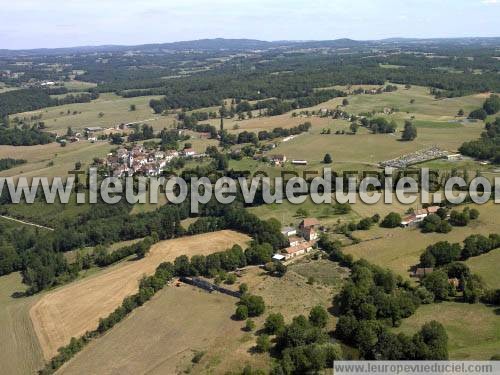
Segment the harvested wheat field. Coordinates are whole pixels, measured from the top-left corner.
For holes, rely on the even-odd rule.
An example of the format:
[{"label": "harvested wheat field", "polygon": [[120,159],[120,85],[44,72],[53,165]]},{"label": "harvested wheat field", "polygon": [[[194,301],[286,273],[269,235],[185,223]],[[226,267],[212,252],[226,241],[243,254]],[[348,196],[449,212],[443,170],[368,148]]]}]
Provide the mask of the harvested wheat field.
[{"label": "harvested wheat field", "polygon": [[[104,336],[92,342],[72,360],[64,365],[57,373],[62,375],[91,374],[109,375],[118,374],[180,374],[189,369],[194,365],[191,361],[197,351],[204,352],[212,349],[221,339],[226,346],[237,342],[246,333],[241,330],[242,323],[231,319],[237,299],[218,293],[210,294],[182,283],[181,287],[166,287],[144,306],[138,309]],[[246,353],[243,358],[252,358]],[[194,370],[190,373],[199,373]]]},{"label": "harvested wheat field", "polygon": [[59,347],[67,344],[72,337],[79,337],[89,330],[96,329],[100,317],[105,317],[121,304],[125,297],[134,293],[138,290],[138,280],[145,274],[152,274],[160,263],[164,261],[172,261],[178,256],[183,255],[208,254],[226,249],[235,244],[243,245],[249,240],[248,236],[233,231],[226,230],[159,242],[143,260],[123,262],[93,276],[63,287],[45,295],[31,308],[30,315],[45,358],[49,359],[56,354]]}]

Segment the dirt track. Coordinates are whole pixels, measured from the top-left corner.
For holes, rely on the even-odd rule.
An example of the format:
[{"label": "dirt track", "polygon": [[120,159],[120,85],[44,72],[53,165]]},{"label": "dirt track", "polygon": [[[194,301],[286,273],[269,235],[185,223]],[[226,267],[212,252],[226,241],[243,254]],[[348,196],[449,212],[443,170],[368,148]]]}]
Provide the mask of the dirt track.
[{"label": "dirt track", "polygon": [[179,255],[184,255],[208,254],[228,248],[237,243],[243,246],[250,238],[234,231],[227,230],[159,242],[153,247],[146,258],[136,261],[123,262],[93,276],[68,285],[44,295],[30,310],[30,315],[45,358],[49,359],[56,354],[58,348],[67,344],[72,337],[79,337],[89,330],[96,329],[100,317],[105,317],[121,304],[125,297],[136,292],[138,288],[138,280],[145,274],[153,274],[158,264],[164,261],[172,261]]}]

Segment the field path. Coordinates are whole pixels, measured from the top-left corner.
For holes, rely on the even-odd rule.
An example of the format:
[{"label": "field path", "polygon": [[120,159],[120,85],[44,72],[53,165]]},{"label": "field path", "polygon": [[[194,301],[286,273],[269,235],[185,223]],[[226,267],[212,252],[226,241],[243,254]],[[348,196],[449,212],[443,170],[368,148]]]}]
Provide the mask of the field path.
[{"label": "field path", "polygon": [[23,224],[36,227],[39,228],[45,229],[50,231],[54,231],[54,229],[41,225],[24,221],[10,217],[2,215],[0,215],[0,217],[5,219],[9,220]]},{"label": "field path", "polygon": [[114,309],[120,305],[125,297],[134,293],[138,290],[138,281],[144,274],[148,275],[153,274],[159,263],[166,261],[172,261],[177,257],[184,254],[190,256],[198,254],[205,255],[226,249],[235,244],[244,245],[251,238],[238,232],[226,230],[164,241],[155,244],[146,258],[139,260],[122,262],[95,275],[62,287],[46,294],[31,308],[30,315],[45,358],[49,359],[56,354],[58,348],[67,344],[72,337],[79,337],[87,331],[97,328],[99,318],[108,316]]}]

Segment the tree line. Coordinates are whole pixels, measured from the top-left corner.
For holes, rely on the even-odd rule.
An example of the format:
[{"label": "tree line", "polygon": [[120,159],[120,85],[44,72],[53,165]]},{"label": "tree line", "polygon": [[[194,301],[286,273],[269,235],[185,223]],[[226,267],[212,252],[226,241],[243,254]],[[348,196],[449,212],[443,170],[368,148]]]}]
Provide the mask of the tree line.
[{"label": "tree line", "polygon": [[463,246],[457,243],[452,244],[447,241],[441,241],[427,247],[420,257],[420,267],[437,267],[444,266],[450,263],[460,260],[464,261],[472,257],[481,255],[500,247],[500,234],[491,234],[487,236],[476,234],[467,237],[463,242]]},{"label": "tree line", "polygon": [[0,118],[4,117],[8,115],[23,112],[31,111],[43,108],[75,103],[86,103],[98,98],[99,95],[97,91],[93,91],[88,93],[74,94],[70,94],[60,98],[54,98],[50,96],[50,91],[36,88],[26,89],[14,90],[3,93],[0,94]]},{"label": "tree line", "polygon": [[461,154],[482,160],[489,160],[496,164],[500,163],[500,117],[497,117],[494,122],[488,122],[485,126],[485,130],[481,135],[480,139],[463,143],[459,149]]},{"label": "tree line", "polygon": [[[264,221],[243,209],[241,203],[236,202],[232,205],[221,205],[213,199],[201,207],[200,219],[186,231],[179,222],[190,216],[189,199],[178,205],[165,205],[153,212],[130,215],[131,205],[124,202],[114,205],[108,205],[102,202],[92,205],[92,209],[73,218],[66,218],[57,224],[53,232],[41,232],[37,235],[28,233],[24,236],[13,240],[12,246],[2,247],[1,269],[3,274],[22,270],[23,280],[29,287],[28,293],[34,293],[73,280],[84,266],[93,263],[102,266],[108,265],[134,253],[138,254],[147,252],[150,246],[148,236],[162,240],[178,237],[183,235],[223,229],[233,229],[250,235],[257,244],[269,244],[273,250],[284,247],[287,243],[280,231],[280,225],[274,221]],[[93,255],[93,259],[83,259],[79,262],[68,264],[62,252],[84,247],[101,245],[138,238],[147,238],[139,244],[128,246],[111,253],[100,250]],[[2,197],[4,203],[8,203],[4,189]],[[253,255],[254,260],[263,255]],[[258,246],[257,254],[262,249]]]},{"label": "tree line", "polygon": [[8,170],[9,169],[13,168],[16,166],[24,164],[27,162],[25,159],[20,159],[6,158],[2,158],[4,159],[0,159],[0,171]]}]

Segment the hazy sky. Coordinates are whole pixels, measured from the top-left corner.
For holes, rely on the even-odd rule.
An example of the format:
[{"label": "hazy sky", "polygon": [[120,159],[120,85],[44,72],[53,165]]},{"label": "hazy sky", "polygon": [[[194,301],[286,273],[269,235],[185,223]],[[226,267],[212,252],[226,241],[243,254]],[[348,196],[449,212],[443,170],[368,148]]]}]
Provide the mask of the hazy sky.
[{"label": "hazy sky", "polygon": [[0,47],[13,49],[111,44],[136,44],[220,37],[231,38],[252,38],[266,40],[292,39],[297,40],[348,38],[357,39],[376,39],[399,36],[406,37],[500,36],[500,0],[273,0],[175,0],[0,0]]}]

